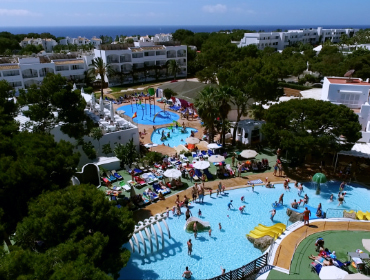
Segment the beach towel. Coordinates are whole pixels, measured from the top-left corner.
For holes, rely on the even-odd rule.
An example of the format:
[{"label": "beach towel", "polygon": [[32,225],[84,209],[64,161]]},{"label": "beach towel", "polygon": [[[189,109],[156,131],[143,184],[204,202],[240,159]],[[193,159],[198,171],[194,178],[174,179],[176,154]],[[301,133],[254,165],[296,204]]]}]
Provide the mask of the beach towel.
[{"label": "beach towel", "polygon": [[260,179],[256,179],[258,180],[254,180],[248,181],[248,184],[261,184],[264,182]]}]

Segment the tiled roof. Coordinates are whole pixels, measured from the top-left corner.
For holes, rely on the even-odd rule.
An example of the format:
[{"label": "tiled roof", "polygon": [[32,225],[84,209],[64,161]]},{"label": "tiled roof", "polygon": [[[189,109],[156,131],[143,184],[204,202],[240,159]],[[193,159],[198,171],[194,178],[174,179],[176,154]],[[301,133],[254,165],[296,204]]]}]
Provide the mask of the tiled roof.
[{"label": "tiled roof", "polygon": [[85,62],[81,59],[82,60],[68,60],[58,61],[54,61],[55,65],[59,65],[72,64],[81,64]]},{"label": "tiled roof", "polygon": [[19,69],[19,65],[15,64],[13,65],[0,65],[0,70],[8,70]]}]

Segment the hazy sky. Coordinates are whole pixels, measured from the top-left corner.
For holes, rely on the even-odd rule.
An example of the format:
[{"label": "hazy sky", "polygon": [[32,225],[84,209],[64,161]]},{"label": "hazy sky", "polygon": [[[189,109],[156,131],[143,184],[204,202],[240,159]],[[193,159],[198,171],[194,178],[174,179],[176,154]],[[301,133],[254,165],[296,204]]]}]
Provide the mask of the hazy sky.
[{"label": "hazy sky", "polygon": [[370,21],[369,12],[370,0],[253,0],[129,0],[0,0],[0,26],[56,26],[113,25],[233,25],[341,25],[368,25]]}]

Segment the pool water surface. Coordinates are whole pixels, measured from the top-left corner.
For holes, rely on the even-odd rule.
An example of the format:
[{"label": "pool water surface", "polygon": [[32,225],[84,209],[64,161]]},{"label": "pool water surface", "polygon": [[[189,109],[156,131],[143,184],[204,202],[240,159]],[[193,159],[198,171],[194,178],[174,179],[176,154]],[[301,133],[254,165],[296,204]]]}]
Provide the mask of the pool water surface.
[{"label": "pool water surface", "polygon": [[136,112],[137,116],[133,121],[140,124],[151,125],[161,125],[166,124],[173,123],[173,121],[177,121],[179,119],[179,115],[173,112],[167,110],[163,112],[163,109],[156,105],[142,104],[141,105],[137,104],[128,105],[120,106],[116,111],[123,110],[127,116],[132,117]]},{"label": "pool water surface", "polygon": [[[190,204],[192,215],[198,218],[198,210],[201,209],[202,213],[201,219],[210,223],[212,228],[211,236],[206,232],[199,232],[196,240],[193,235],[184,231],[185,221],[184,208],[182,208],[183,214],[179,217],[170,214],[166,221],[169,227],[171,235],[170,240],[164,226],[161,221],[161,227],[164,233],[165,249],[161,249],[162,239],[158,234],[160,250],[156,249],[154,234],[152,237],[154,252],[150,253],[150,246],[148,240],[146,240],[148,255],[144,256],[143,251],[143,246],[140,242],[141,254],[139,254],[135,245],[136,251],[132,254],[126,267],[121,270],[120,279],[180,279],[187,265],[193,274],[192,279],[205,279],[215,277],[221,273],[220,265],[228,271],[238,268],[261,256],[262,252],[254,247],[252,243],[246,238],[246,234],[260,223],[269,226],[279,222],[286,224],[288,219],[286,212],[287,207],[295,199],[299,200],[298,192],[293,183],[290,183],[291,191],[285,191],[282,184],[276,184],[274,189],[267,189],[261,186],[256,186],[254,192],[249,188],[244,188],[228,191],[223,195],[216,197],[216,194],[206,196],[203,204],[197,202]],[[325,213],[328,208],[369,211],[370,207],[369,203],[370,191],[362,186],[352,183],[343,190],[347,192],[345,199],[345,203],[338,207],[337,195],[340,182],[329,182],[321,187],[321,195],[315,195],[315,186],[310,183],[304,184],[304,191],[302,196],[307,193],[310,199],[308,205],[316,208],[320,202]],[[269,220],[273,204],[284,192],[284,207],[278,208],[273,221]],[[190,257],[187,252],[187,242],[191,238],[193,245],[193,252]],[[234,208],[229,211],[227,205],[232,199]],[[245,213],[240,213],[238,207],[245,205]],[[329,198],[333,192],[335,201],[331,202]],[[125,247],[131,250],[130,245],[126,243]],[[241,196],[245,196],[245,202],[241,201]],[[160,232],[156,224],[155,231]],[[221,222],[222,230],[218,229]]]},{"label": "pool water surface", "polygon": [[[161,128],[157,129],[152,133],[151,137],[151,141],[156,144],[161,145],[163,144],[170,147],[175,147],[181,144],[184,145],[186,144],[185,139],[191,136],[191,131],[197,132],[198,130],[194,128],[188,127],[185,128],[185,131],[183,131],[183,128],[179,126],[177,129],[174,124],[173,128],[169,127]],[[162,130],[167,139],[162,139]],[[168,134],[169,132],[169,136],[168,138]]]}]

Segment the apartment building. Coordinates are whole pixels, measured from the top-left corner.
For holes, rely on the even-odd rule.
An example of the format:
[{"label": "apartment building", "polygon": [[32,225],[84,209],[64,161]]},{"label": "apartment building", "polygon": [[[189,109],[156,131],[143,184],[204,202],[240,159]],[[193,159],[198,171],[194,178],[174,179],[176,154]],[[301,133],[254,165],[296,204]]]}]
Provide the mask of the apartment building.
[{"label": "apartment building", "polygon": [[167,70],[153,67],[154,66],[163,66],[170,60],[176,60],[180,68],[177,77],[186,77],[187,71],[187,45],[155,45],[154,43],[146,42],[135,42],[135,46],[129,47],[123,44],[108,45],[106,46],[102,45],[100,50],[94,50],[95,57],[102,57],[104,63],[109,64],[116,73],[121,73],[124,75],[106,76],[105,79],[110,87],[119,84],[126,83],[151,81],[167,77]]},{"label": "apartment building", "polygon": [[59,43],[61,45],[67,45],[71,44],[80,46],[85,45],[92,44],[96,49],[102,42],[103,41],[99,38],[95,37],[95,36],[90,39],[85,38],[80,36],[76,38],[71,38],[67,36],[66,38],[60,40]]},{"label": "apartment building", "polygon": [[338,43],[340,39],[343,34],[351,38],[359,29],[323,29],[321,26],[316,29],[310,28],[311,29],[290,30],[283,32],[272,32],[250,33],[245,33],[244,36],[239,43],[237,47],[244,47],[250,45],[255,45],[261,50],[267,47],[271,47],[277,50],[282,50],[286,47],[293,45],[299,42],[306,44],[306,43],[313,44],[318,44],[329,40],[334,43]]},{"label": "apartment building", "polygon": [[20,45],[22,48],[27,46],[28,45],[39,45],[43,46],[44,50],[47,52],[52,52],[54,46],[58,45],[58,43],[53,39],[48,38],[44,39],[40,38],[35,39],[33,38],[29,38],[25,37],[20,43]]},{"label": "apartment building", "polygon": [[5,80],[11,84],[15,89],[26,88],[33,84],[40,84],[45,76],[49,73],[59,74],[76,83],[83,81],[84,77],[84,73],[88,68],[88,66],[91,62],[93,56],[85,56],[77,57],[77,55],[68,55],[56,54],[54,55],[47,55],[35,57],[18,58],[15,62],[5,58],[0,60],[0,80]]}]

